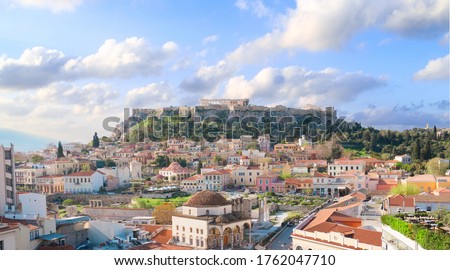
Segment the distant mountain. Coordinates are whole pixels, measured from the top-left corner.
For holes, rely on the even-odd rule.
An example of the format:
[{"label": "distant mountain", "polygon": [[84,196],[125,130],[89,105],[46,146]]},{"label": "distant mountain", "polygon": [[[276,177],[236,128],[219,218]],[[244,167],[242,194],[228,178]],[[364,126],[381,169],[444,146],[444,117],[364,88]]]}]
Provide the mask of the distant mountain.
[{"label": "distant mountain", "polygon": [[22,151],[27,152],[25,151],[30,151],[39,150],[46,147],[50,142],[57,143],[57,140],[53,139],[22,132],[8,129],[0,128],[0,144],[3,144],[5,146],[9,146],[11,143],[14,144],[15,150],[17,152]]}]

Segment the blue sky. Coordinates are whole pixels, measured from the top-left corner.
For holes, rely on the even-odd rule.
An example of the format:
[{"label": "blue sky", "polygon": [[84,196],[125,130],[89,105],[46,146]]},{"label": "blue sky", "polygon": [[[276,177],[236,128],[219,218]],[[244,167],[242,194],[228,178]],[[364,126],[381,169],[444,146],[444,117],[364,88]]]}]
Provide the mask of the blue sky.
[{"label": "blue sky", "polygon": [[100,135],[108,135],[100,125],[106,116],[120,116],[124,107],[157,107],[175,105],[194,105],[203,97],[250,98],[252,104],[302,107],[311,104],[321,106],[334,105],[340,114],[368,125],[383,128],[401,129],[431,125],[449,128],[449,4],[447,0],[401,0],[395,1],[327,0],[223,0],[219,1],[181,0],[4,0],[0,5],[0,128],[66,141],[88,141],[96,130]]}]

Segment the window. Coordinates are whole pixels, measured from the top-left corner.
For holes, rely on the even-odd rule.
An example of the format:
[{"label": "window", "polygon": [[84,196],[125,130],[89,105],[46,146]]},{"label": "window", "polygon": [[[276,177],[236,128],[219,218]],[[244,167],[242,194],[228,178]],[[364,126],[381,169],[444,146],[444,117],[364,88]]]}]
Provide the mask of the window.
[{"label": "window", "polygon": [[208,209],[207,211],[206,209],[206,215],[209,215],[210,214]]},{"label": "window", "polygon": [[202,230],[201,228],[200,233],[203,234],[203,229]]},{"label": "window", "polygon": [[199,233],[199,229],[197,227],[196,229],[196,233],[198,234]]},{"label": "window", "polygon": [[[185,231],[185,227],[183,225],[182,230],[183,231]],[[184,242],[184,241],[183,240],[183,242]]]},{"label": "window", "polygon": [[4,250],[4,241],[2,240],[0,240],[0,250]]},{"label": "window", "polygon": [[427,206],[426,211],[432,211],[432,207],[431,206]]},{"label": "window", "polygon": [[190,233],[194,232],[193,231],[193,228],[191,226],[190,228]]},{"label": "window", "polygon": [[32,230],[34,231],[30,231],[30,240],[33,240],[38,238],[39,236],[39,230]]},{"label": "window", "polygon": [[177,224],[176,229],[177,230],[179,230],[179,226]]}]

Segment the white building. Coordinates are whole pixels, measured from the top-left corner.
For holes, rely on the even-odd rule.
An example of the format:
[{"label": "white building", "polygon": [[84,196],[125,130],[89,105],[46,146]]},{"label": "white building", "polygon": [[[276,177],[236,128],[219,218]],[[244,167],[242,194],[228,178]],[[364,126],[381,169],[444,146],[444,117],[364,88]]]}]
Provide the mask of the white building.
[{"label": "white building", "polygon": [[219,191],[224,190],[226,186],[230,185],[232,183],[231,176],[231,171],[229,170],[216,170],[202,174],[204,181],[204,185],[202,189],[206,189],[210,190]]},{"label": "white building", "polygon": [[130,178],[133,179],[142,179],[142,163],[137,161],[132,161],[128,164],[130,164]]},{"label": "white building", "polygon": [[0,250],[16,250],[16,234],[17,234],[19,230],[19,226],[17,224],[13,225],[12,224],[0,223]]},{"label": "white building", "polygon": [[16,203],[16,191],[15,176],[14,172],[15,168],[14,163],[14,147],[11,143],[11,147],[5,147],[2,145],[0,145],[0,216],[5,214],[5,212],[10,211],[14,212]]},{"label": "white building", "polygon": [[292,235],[292,246],[294,250],[381,250],[382,242],[381,232],[361,228],[362,224],[362,219],[351,217],[335,211],[335,209],[325,209],[320,211],[314,216],[305,220],[294,229]]},{"label": "white building", "polygon": [[15,169],[15,176],[16,184],[18,187],[22,187],[31,189],[35,189],[36,187],[36,178],[44,175],[46,172],[45,168],[33,167],[21,167]]},{"label": "white building", "polygon": [[411,156],[407,154],[403,154],[405,155],[399,155],[395,156],[394,160],[395,160],[404,164],[411,164]]},{"label": "white building", "polygon": [[204,179],[202,175],[195,175],[181,181],[181,185],[182,191],[190,193],[192,193],[206,189],[205,188]]},{"label": "white building", "polygon": [[119,180],[119,185],[122,186],[128,186],[130,183],[130,175],[131,177],[130,167],[126,166],[118,166],[116,167],[106,167],[100,168],[96,171],[98,171],[108,176],[113,177],[117,177]]},{"label": "white building", "polygon": [[199,249],[227,248],[240,247],[246,240],[244,238],[244,230],[251,228],[251,219],[242,218],[240,212],[233,212],[231,203],[218,193],[209,190],[205,190],[196,194],[182,207],[182,211],[172,216],[172,234],[174,244],[187,245]]},{"label": "white building", "polygon": [[340,159],[334,161],[334,163],[332,163],[328,164],[328,174],[332,176],[334,176],[350,171],[355,171],[360,172],[364,174],[365,172],[365,162],[361,160]]},{"label": "white building", "polygon": [[32,215],[37,217],[38,216],[43,218],[47,217],[47,208],[46,195],[35,193],[22,193],[24,194],[19,194],[19,200],[22,205],[22,214],[27,215]]},{"label": "white building", "polygon": [[159,174],[163,176],[168,180],[179,180],[177,181],[183,180],[191,176],[191,175],[195,171],[187,168],[183,168],[178,162],[172,162],[168,167],[162,168],[159,172]]},{"label": "white building", "polygon": [[91,193],[98,192],[103,185],[106,181],[106,177],[103,173],[96,171],[83,171],[75,173],[64,176],[64,193]]}]

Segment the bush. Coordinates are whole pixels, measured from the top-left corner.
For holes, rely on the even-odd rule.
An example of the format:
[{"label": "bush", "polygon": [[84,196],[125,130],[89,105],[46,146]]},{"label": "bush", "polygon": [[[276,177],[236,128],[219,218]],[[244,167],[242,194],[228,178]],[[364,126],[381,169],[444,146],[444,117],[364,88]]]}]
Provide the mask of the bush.
[{"label": "bush", "polygon": [[436,230],[430,230],[420,225],[411,224],[397,217],[392,216],[388,215],[381,216],[382,223],[389,226],[393,229],[401,233],[411,239],[416,241],[423,248],[429,250],[450,250],[450,235]]},{"label": "bush", "polygon": [[75,203],[73,199],[67,199],[63,201],[62,204],[64,206],[70,206],[75,204]]}]

